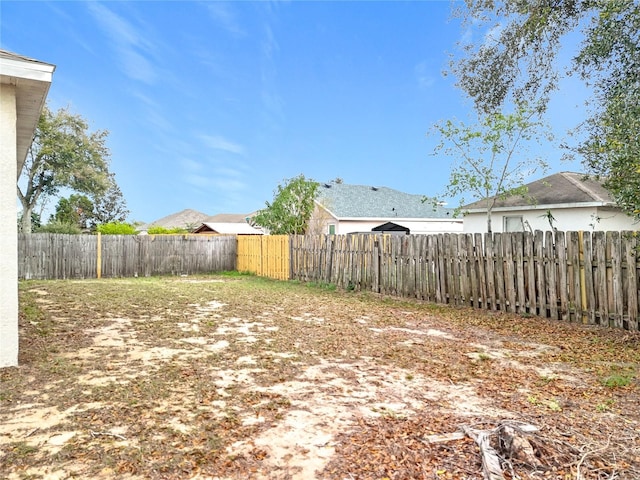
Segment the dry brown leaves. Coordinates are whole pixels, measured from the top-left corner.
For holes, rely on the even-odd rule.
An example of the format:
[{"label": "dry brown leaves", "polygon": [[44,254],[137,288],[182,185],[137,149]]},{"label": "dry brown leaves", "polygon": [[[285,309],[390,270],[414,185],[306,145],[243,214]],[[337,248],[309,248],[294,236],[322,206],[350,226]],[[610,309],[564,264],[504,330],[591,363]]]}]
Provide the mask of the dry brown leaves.
[{"label": "dry brown leaves", "polygon": [[[528,437],[539,460],[534,467],[503,454],[505,478],[602,479],[640,479],[640,426],[638,371],[640,338],[638,334],[480,311],[381,298],[377,296],[246,277],[210,277],[21,283],[21,367],[0,371],[0,470],[9,478],[89,478],[458,479],[483,478],[479,447],[468,437],[430,444],[429,435],[458,433],[462,425],[492,431],[504,418],[527,422],[540,428]],[[495,449],[501,451],[497,435],[492,436]]]}]

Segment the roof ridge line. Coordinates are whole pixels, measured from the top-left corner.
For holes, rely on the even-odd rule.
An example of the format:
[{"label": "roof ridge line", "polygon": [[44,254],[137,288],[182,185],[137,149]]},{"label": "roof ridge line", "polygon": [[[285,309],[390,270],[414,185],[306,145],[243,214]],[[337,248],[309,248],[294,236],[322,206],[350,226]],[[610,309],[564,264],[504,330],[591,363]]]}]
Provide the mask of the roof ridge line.
[{"label": "roof ridge line", "polygon": [[603,198],[587,186],[582,182],[576,179],[569,175],[570,172],[561,172],[561,175],[571,183],[588,195],[594,200],[602,202],[607,202],[610,200]]}]

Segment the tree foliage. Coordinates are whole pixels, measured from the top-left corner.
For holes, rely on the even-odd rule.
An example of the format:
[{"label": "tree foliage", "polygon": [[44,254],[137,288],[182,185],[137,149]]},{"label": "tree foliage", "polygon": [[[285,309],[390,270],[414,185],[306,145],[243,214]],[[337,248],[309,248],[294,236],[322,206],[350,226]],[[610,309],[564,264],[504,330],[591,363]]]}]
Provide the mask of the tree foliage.
[{"label": "tree foliage", "polygon": [[[505,114],[499,112],[481,115],[480,120],[477,124],[469,126],[449,120],[440,123],[435,126],[441,140],[435,151],[443,153],[455,159],[451,169],[449,182],[445,190],[444,196],[459,198],[459,209],[469,200],[464,197],[470,195],[476,200],[484,200],[487,211],[487,231],[491,232],[491,213],[497,199],[512,195],[527,195],[524,185],[526,177],[534,173],[537,169],[546,170],[547,166],[542,158],[527,156],[527,146],[540,141],[542,133],[547,130],[546,125],[536,118],[536,112],[521,104],[513,113]],[[546,139],[551,140],[551,136],[547,132]]]},{"label": "tree foliage", "polygon": [[302,174],[296,177],[284,180],[283,184],[278,186],[274,193],[274,200],[270,203],[266,201],[266,207],[258,212],[253,219],[254,223],[268,230],[270,234],[305,234],[315,206],[314,200],[318,191],[319,183],[307,178]]},{"label": "tree foliage", "polygon": [[37,230],[38,233],[46,233],[69,234],[80,234],[83,232],[77,224],[64,221],[60,221],[54,219],[45,225],[40,226]]},{"label": "tree foliage", "polygon": [[94,219],[96,224],[103,224],[115,222],[120,223],[124,222],[130,213],[127,208],[125,199],[119,187],[116,182],[113,174],[109,174],[109,186],[106,192],[102,195],[95,195],[93,202],[94,206],[93,213]]},{"label": "tree foliage", "polygon": [[638,100],[640,96],[640,4],[636,1],[610,1],[601,5],[599,13],[587,30],[583,49],[576,59],[577,66],[583,78],[593,84],[599,109],[585,124],[590,136],[577,150],[582,154],[589,169],[604,179],[604,184],[625,212],[640,218],[640,104]]},{"label": "tree foliage", "polygon": [[565,71],[579,74],[593,90],[591,102],[592,113],[589,119],[575,128],[580,138],[587,138],[579,145],[571,146],[574,151],[582,155],[587,169],[604,177],[605,184],[621,207],[628,213],[640,215],[640,192],[638,142],[640,136],[638,99],[640,92],[640,2],[632,0],[465,0],[466,8],[459,9],[464,25],[478,41],[462,45],[464,56],[453,60],[451,66],[461,88],[473,99],[478,111],[492,113],[513,102],[527,100],[544,110],[563,73],[558,59],[564,37],[572,31],[582,35],[580,50]]},{"label": "tree foliage", "polygon": [[133,225],[127,223],[121,222],[116,221],[97,225],[96,232],[103,234],[116,235],[134,235],[138,233],[136,229]]},{"label": "tree foliage", "polygon": [[80,194],[73,194],[68,198],[60,198],[56,207],[56,211],[51,220],[56,222],[76,225],[79,229],[84,230],[92,226],[94,217],[93,212],[94,207],[93,203],[87,196]]},{"label": "tree foliage", "polygon": [[109,151],[105,144],[107,131],[88,132],[88,123],[80,116],[72,114],[66,109],[61,109],[54,113],[45,106],[40,117],[31,146],[28,152],[18,185],[17,191],[22,207],[22,232],[31,233],[31,214],[38,202],[49,196],[55,196],[61,188],[66,187],[77,192],[93,195],[100,195],[109,188],[109,174],[108,169]]},{"label": "tree foliage", "polygon": [[147,229],[147,233],[151,235],[162,234],[186,234],[190,232],[187,228],[175,227],[170,228],[159,226],[154,226]]}]

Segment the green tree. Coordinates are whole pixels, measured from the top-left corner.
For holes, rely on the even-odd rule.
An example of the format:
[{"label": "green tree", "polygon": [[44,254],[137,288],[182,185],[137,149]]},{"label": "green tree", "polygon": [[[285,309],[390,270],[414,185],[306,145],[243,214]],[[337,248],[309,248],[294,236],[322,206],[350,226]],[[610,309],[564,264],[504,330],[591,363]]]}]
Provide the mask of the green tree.
[{"label": "green tree", "polygon": [[[463,56],[452,61],[451,70],[457,76],[458,84],[474,101],[477,109],[482,112],[495,112],[511,102],[525,100],[536,103],[543,110],[563,73],[578,74],[593,90],[590,119],[576,126],[574,133],[585,140],[578,145],[571,145],[572,152],[583,155],[585,168],[605,178],[604,183],[621,207],[628,213],[640,216],[640,192],[638,142],[640,136],[638,99],[640,95],[638,72],[640,67],[640,3],[636,0],[484,0],[465,0],[466,7],[458,10],[463,19],[463,25],[471,34],[465,38],[477,38],[478,42],[462,44]],[[558,59],[565,36],[572,32],[582,37],[581,49],[568,65],[560,65]]]},{"label": "green tree", "polygon": [[[479,122],[475,125],[469,126],[448,120],[435,125],[436,132],[440,134],[440,142],[436,147],[434,154],[441,152],[455,159],[450,171],[449,183],[445,188],[444,196],[458,198],[459,203],[458,211],[467,201],[466,195],[470,195],[476,200],[484,200],[487,211],[487,231],[492,232],[491,219],[492,210],[497,199],[512,195],[526,195],[525,178],[539,169],[545,172],[547,165],[541,157],[527,157],[527,147],[533,143],[539,143],[541,132],[547,131],[546,125],[536,118],[536,112],[524,106],[519,106],[513,114],[493,113],[482,115]],[[547,133],[545,139],[552,140],[551,134]]]},{"label": "green tree", "polygon": [[595,113],[584,125],[590,136],[576,149],[584,157],[586,166],[597,175],[603,178],[603,183],[626,213],[640,218],[640,104],[638,100],[640,96],[640,7],[640,2],[616,0],[602,3],[598,15],[587,30],[583,48],[575,60],[578,70],[584,79],[594,86],[597,108]]},{"label": "green tree", "polygon": [[110,222],[102,224],[96,226],[96,232],[103,234],[118,235],[134,235],[138,233],[134,225],[122,222]]},{"label": "green tree", "polygon": [[54,113],[45,106],[40,117],[18,184],[17,191],[22,207],[22,233],[32,233],[31,216],[35,206],[46,197],[56,195],[61,187],[67,187],[72,190],[90,195],[100,195],[109,188],[109,174],[108,169],[109,151],[105,144],[107,131],[88,132],[88,124],[81,116],[72,114],[66,109],[61,109]]},{"label": "green tree", "polygon": [[147,233],[151,235],[164,234],[186,234],[190,231],[186,228],[177,227],[173,227],[169,228],[160,226],[155,226],[148,228]]},{"label": "green tree", "polygon": [[305,234],[315,206],[314,200],[318,191],[319,183],[307,178],[302,174],[290,179],[285,179],[283,184],[277,186],[272,203],[266,202],[266,208],[260,210],[253,218],[254,223],[266,229],[271,234]]},{"label": "green tree", "polygon": [[116,182],[113,174],[109,174],[109,188],[104,194],[95,196],[93,200],[94,207],[93,214],[96,224],[103,224],[115,222],[120,223],[124,222],[129,214],[124,197],[119,187]]},{"label": "green tree", "polygon": [[94,213],[93,214],[94,207],[93,202],[87,196],[80,194],[73,194],[68,198],[60,198],[56,207],[56,213],[52,215],[51,220],[61,223],[66,223],[76,225],[79,229],[84,230],[89,228],[93,225]]},{"label": "green tree", "polygon": [[80,234],[83,232],[77,224],[76,224],[63,221],[59,221],[54,219],[45,225],[41,226],[37,230],[38,233],[47,233],[70,234]]},{"label": "green tree", "polygon": [[[37,230],[41,227],[42,223],[40,214],[32,211],[31,214],[31,221],[32,229]],[[22,227],[22,215],[19,215],[17,221],[18,219],[18,230],[21,231]]]}]

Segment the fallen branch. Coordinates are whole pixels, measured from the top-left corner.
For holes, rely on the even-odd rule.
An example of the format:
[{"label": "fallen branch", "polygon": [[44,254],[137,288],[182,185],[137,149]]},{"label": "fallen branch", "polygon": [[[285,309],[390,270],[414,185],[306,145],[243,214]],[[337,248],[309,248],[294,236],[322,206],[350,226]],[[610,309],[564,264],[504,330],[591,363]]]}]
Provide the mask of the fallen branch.
[{"label": "fallen branch", "polygon": [[117,438],[121,440],[126,440],[126,438],[120,434],[116,434],[108,432],[96,432],[91,430],[90,433],[92,437],[105,436],[109,436]]},{"label": "fallen branch", "polygon": [[588,456],[593,454],[607,450],[609,447],[611,439],[611,435],[607,438],[607,442],[605,446],[600,448],[585,452],[581,457],[577,463],[576,470],[577,468],[576,475],[576,480],[582,480],[583,477],[580,470],[582,465]]},{"label": "fallen branch", "polygon": [[490,444],[489,438],[490,436],[490,432],[484,431],[477,431],[467,426],[461,426],[464,433],[474,440],[481,450],[482,459],[483,473],[485,480],[505,480],[500,462],[500,458],[495,450]]},{"label": "fallen branch", "polygon": [[514,458],[532,467],[537,468],[542,466],[536,455],[533,447],[527,438],[522,434],[526,431],[515,425],[505,424],[501,424],[498,428],[498,434],[502,448],[505,452],[508,458]]},{"label": "fallen branch", "polygon": [[39,430],[40,430],[40,427],[36,427],[36,428],[32,430],[27,434],[26,433],[25,438],[27,438],[29,437]]},{"label": "fallen branch", "polygon": [[454,432],[447,434],[440,434],[430,435],[424,438],[428,443],[439,443],[451,441],[464,439],[466,436],[466,434],[462,432]]}]

